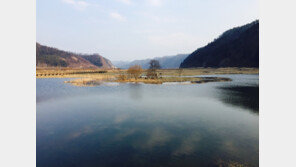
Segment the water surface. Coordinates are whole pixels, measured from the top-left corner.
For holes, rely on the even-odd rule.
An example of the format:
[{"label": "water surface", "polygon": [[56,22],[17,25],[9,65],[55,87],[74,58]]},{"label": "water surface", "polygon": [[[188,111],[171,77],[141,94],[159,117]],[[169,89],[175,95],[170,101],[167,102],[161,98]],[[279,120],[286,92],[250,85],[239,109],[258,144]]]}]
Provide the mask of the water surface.
[{"label": "water surface", "polygon": [[250,166],[259,166],[259,113],[258,109],[259,101],[258,75],[219,75],[232,78],[233,82],[226,82],[184,85],[119,84],[91,87],[77,87],[63,83],[66,79],[37,79],[37,166],[89,166],[112,167],[138,167],[145,166],[158,167],[163,166],[167,167],[216,166],[223,162],[234,162]]}]

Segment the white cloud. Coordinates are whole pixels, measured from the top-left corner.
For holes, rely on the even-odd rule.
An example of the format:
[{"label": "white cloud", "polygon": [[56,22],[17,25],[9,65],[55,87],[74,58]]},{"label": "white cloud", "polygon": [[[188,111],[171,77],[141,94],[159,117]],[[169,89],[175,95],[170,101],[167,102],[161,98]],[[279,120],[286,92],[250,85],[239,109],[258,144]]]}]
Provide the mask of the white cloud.
[{"label": "white cloud", "polygon": [[89,6],[90,4],[84,1],[77,0],[79,1],[75,0],[62,0],[64,3],[72,5],[74,7],[79,10],[83,10]]},{"label": "white cloud", "polygon": [[131,0],[116,0],[125,4],[129,4],[128,5],[132,3]]},{"label": "white cloud", "polygon": [[123,21],[121,22],[126,21],[126,18],[118,13],[117,12],[113,12],[109,14],[111,15],[110,16],[114,19],[118,20],[119,21]]},{"label": "white cloud", "polygon": [[161,6],[162,4],[162,0],[146,0],[149,2],[147,3],[153,6]]}]

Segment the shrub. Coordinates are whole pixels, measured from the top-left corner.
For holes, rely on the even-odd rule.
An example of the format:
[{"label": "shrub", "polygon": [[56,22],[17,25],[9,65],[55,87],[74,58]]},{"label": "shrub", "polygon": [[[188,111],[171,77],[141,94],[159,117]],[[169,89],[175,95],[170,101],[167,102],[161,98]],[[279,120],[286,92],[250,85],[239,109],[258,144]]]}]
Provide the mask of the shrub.
[{"label": "shrub", "polygon": [[141,66],[139,65],[135,65],[130,67],[129,68],[127,72],[130,76],[136,79],[140,77],[142,73],[142,71],[143,71]]}]

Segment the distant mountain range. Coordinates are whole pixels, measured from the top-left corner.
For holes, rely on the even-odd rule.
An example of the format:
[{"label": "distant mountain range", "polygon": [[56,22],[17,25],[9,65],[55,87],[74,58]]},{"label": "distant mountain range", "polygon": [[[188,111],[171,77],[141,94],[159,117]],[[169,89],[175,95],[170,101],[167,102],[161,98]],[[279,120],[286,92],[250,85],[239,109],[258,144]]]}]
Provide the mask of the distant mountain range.
[{"label": "distant mountain range", "polygon": [[254,22],[238,27],[229,30],[225,32],[216,39],[207,45],[196,50],[190,54],[180,54],[173,56],[156,57],[151,59],[147,59],[130,61],[113,61],[114,65],[107,59],[98,54],[80,54],[64,51],[36,43],[36,63],[37,67],[60,67],[83,68],[103,68],[107,69],[116,67],[119,68],[126,69],[133,65],[139,65],[148,70],[150,60],[154,59],[159,61],[161,68],[165,69],[182,68],[209,67],[259,67],[259,20],[254,21]]},{"label": "distant mountain range", "polygon": [[[166,69],[175,68],[179,68],[179,67],[181,63],[189,54],[177,54],[179,55],[172,56],[156,57],[152,59],[158,60],[161,66],[161,68]],[[126,69],[133,65],[139,65],[143,67],[141,68],[148,69],[149,67],[149,63],[151,59],[144,59],[142,60],[127,61],[113,61],[113,63],[116,67],[124,69]]]},{"label": "distant mountain range", "polygon": [[79,54],[65,51],[50,47],[42,45],[38,43],[36,43],[36,66],[39,67],[61,67],[82,68],[103,68],[105,69],[114,68],[114,67],[110,60],[109,60],[98,54]]},{"label": "distant mountain range", "polygon": [[259,67],[259,21],[257,20],[253,22],[240,27],[233,28],[225,32],[219,37],[204,47],[198,49],[192,53],[181,63],[180,68],[208,67]]}]

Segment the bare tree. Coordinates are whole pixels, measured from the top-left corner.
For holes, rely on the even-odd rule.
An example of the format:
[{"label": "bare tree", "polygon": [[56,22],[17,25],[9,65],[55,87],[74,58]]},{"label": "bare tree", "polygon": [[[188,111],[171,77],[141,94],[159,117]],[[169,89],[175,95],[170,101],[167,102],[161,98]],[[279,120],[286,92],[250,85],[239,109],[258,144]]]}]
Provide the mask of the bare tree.
[{"label": "bare tree", "polygon": [[143,71],[141,66],[139,65],[134,65],[130,67],[129,68],[127,71],[127,72],[130,76],[135,78],[136,79],[140,77],[142,73],[142,71]]},{"label": "bare tree", "polygon": [[150,65],[148,70],[147,73],[147,77],[150,78],[154,78],[152,79],[158,78],[157,72],[158,71],[156,70],[161,68],[160,64],[158,60],[153,59],[153,60],[150,61],[149,64]]},{"label": "bare tree", "polygon": [[160,64],[158,60],[153,59],[153,61],[152,59],[149,63],[150,66],[149,69],[160,69],[161,68]]}]

